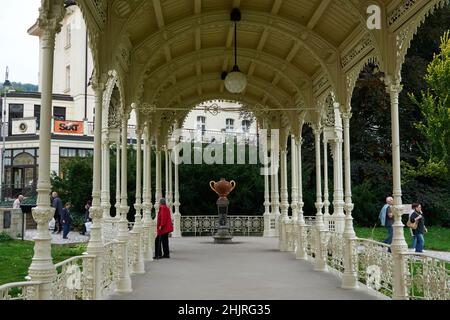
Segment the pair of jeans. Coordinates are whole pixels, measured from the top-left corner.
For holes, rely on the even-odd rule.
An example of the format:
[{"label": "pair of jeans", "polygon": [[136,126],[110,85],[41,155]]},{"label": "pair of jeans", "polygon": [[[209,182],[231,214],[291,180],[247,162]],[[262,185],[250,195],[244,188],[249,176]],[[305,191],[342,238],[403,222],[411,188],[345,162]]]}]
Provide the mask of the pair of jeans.
[{"label": "pair of jeans", "polygon": [[388,233],[388,235],[387,238],[382,242],[386,244],[390,244],[392,243],[393,233],[393,227],[391,226],[386,226]]},{"label": "pair of jeans", "polygon": [[417,236],[413,234],[412,237],[412,249],[415,249],[417,244]]},{"label": "pair of jeans", "polygon": [[64,223],[63,226],[63,238],[67,238],[67,236],[70,231],[70,223]]},{"label": "pair of jeans", "polygon": [[415,235],[416,241],[415,252],[423,252],[424,244],[424,235],[420,233],[418,233]]}]

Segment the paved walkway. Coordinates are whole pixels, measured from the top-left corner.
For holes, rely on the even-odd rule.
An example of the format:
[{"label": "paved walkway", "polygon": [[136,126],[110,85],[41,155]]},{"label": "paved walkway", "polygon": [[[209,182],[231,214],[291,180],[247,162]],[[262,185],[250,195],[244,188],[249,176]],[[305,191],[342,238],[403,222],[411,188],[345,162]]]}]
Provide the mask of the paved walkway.
[{"label": "paved walkway", "polygon": [[[78,232],[73,231],[69,232],[68,237],[68,239],[63,239],[62,237],[62,233],[58,234],[54,234],[50,231],[51,236],[52,238],[51,243],[54,244],[68,244],[87,243],[91,237],[82,235]],[[37,230],[33,229],[29,230],[26,230],[24,239],[27,240],[33,240],[36,234]]]},{"label": "paved walkway", "polygon": [[146,274],[140,275],[132,275],[133,292],[129,294],[115,295],[111,299],[138,300],[146,299],[157,300],[214,300],[218,299],[229,300],[301,300],[308,299],[333,300],[338,299],[349,300],[368,299],[372,300],[377,298],[363,289],[353,290],[345,290],[340,288],[340,280],[333,274],[313,271],[313,265],[309,262],[296,260],[294,253],[278,252],[276,238],[237,237],[233,239],[234,244],[214,244],[211,237],[170,238],[171,258],[158,260],[146,263]]}]

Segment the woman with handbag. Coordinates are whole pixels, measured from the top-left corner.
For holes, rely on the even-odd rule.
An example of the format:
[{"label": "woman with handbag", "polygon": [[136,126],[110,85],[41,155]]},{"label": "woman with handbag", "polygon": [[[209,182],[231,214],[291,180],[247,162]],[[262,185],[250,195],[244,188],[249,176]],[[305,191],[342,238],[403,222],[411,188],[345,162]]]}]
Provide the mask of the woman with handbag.
[{"label": "woman with handbag", "polygon": [[421,203],[413,203],[412,206],[414,209],[414,211],[409,218],[408,225],[412,230],[415,237],[415,252],[423,252],[424,244],[424,233],[428,232],[427,228],[425,227],[424,216],[422,212]]}]

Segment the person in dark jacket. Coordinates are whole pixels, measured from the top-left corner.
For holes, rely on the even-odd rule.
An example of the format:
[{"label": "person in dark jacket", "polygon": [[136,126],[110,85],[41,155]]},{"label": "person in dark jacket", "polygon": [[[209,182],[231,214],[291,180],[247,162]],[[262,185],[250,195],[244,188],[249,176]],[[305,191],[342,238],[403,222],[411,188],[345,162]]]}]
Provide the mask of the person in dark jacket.
[{"label": "person in dark jacket", "polygon": [[90,213],[89,211],[92,205],[92,204],[91,200],[88,200],[85,206],[85,210],[84,221],[82,228],[82,230],[80,233],[80,234],[85,235],[87,231],[86,227],[86,223],[92,221],[92,220],[90,217]]},{"label": "person in dark jacket", "polygon": [[52,207],[55,208],[54,217],[55,221],[55,225],[53,233],[61,233],[62,229],[61,218],[63,207],[61,199],[59,197],[57,192],[53,192],[52,195],[53,200],[52,201]]},{"label": "person in dark jacket", "polygon": [[[160,205],[159,210],[157,217],[157,236],[155,240],[155,255],[154,259],[166,258],[170,258],[169,245],[169,235],[173,230],[173,225],[170,210],[166,205],[166,201],[163,197],[160,201]],[[162,250],[160,249],[162,244]]]},{"label": "person in dark jacket", "polygon": [[63,228],[63,239],[68,239],[68,233],[70,232],[70,228],[72,221],[72,219],[70,213],[71,204],[69,201],[68,204],[67,202],[62,210],[61,219],[61,220]]},{"label": "person in dark jacket", "polygon": [[411,223],[417,222],[417,228],[413,229],[413,233],[416,239],[415,253],[416,252],[423,252],[424,244],[424,233],[428,232],[427,228],[425,226],[425,219],[422,210],[421,204],[417,203],[415,203],[411,206],[415,207],[414,211],[409,218]]}]

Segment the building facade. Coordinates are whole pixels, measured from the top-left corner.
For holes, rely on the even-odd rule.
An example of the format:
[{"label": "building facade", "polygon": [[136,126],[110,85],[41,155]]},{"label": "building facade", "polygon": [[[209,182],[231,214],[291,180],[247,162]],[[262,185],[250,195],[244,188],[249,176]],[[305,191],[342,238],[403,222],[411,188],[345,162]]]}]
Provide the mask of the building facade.
[{"label": "building facade", "polygon": [[[51,149],[51,172],[61,175],[62,163],[73,157],[85,157],[92,154],[93,146],[95,106],[95,96],[90,84],[93,71],[93,63],[85,21],[78,6],[68,6],[63,20],[61,31],[56,35],[54,56],[53,85],[53,103]],[[35,193],[38,174],[40,106],[41,100],[41,92],[31,93],[11,91],[1,97],[0,102],[2,110],[1,122],[4,128],[4,143],[0,148],[5,150],[1,176],[2,180],[2,197],[10,200],[20,194],[30,195]],[[183,124],[183,135],[194,137],[194,140],[206,143],[225,141],[225,135],[235,135],[239,141],[248,142],[250,136],[252,141],[256,141],[257,123],[252,119],[243,118],[238,109],[239,105],[225,102],[213,101],[208,104],[203,104],[189,114]],[[133,140],[136,121],[135,112],[130,113],[128,137]],[[42,38],[41,30],[36,22],[27,32],[32,36]],[[207,106],[231,111],[212,113],[205,110]],[[40,92],[42,87],[42,70],[38,75]],[[39,53],[40,71],[42,68],[42,52]]]}]

